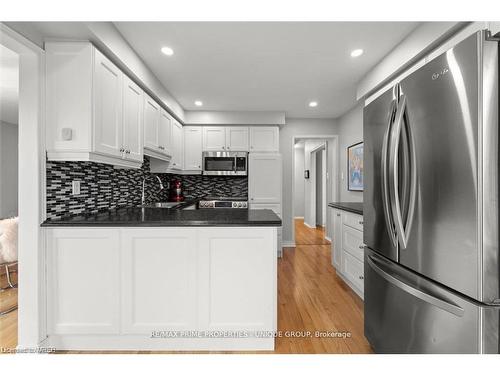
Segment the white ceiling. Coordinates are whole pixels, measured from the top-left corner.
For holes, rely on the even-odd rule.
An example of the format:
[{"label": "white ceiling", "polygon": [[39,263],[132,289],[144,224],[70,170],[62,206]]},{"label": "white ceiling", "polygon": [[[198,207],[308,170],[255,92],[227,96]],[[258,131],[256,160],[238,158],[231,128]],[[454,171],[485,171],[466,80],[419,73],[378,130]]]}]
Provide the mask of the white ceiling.
[{"label": "white ceiling", "polygon": [[[255,111],[285,111],[287,117],[338,117],[354,106],[356,84],[365,74],[419,24],[414,22],[182,22],[115,22],[116,27],[163,84],[186,110]],[[168,58],[159,51],[163,45],[173,47],[174,55]],[[350,58],[350,51],[361,47],[365,53],[356,59]],[[316,108],[309,108],[308,103],[313,100],[319,103]],[[194,100],[202,100],[204,104],[201,108],[194,105]]]},{"label": "white ceiling", "polygon": [[0,44],[0,120],[6,122],[13,124],[18,124],[18,86],[19,64],[18,55]]}]

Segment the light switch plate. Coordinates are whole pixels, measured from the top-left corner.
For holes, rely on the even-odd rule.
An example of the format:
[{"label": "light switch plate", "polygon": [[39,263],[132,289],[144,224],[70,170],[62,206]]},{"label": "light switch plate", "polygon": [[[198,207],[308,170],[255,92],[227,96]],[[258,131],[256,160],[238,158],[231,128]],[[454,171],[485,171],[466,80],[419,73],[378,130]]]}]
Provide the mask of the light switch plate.
[{"label": "light switch plate", "polygon": [[72,195],[79,195],[80,193],[80,182],[79,180],[75,180],[73,181],[72,182]]}]

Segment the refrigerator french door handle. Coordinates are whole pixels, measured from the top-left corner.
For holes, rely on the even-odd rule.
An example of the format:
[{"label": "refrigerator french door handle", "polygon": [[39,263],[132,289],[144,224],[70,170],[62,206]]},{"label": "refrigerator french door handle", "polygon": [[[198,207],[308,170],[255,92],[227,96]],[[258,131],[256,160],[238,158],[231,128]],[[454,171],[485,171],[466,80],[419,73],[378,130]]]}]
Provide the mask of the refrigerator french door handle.
[{"label": "refrigerator french door handle", "polygon": [[425,292],[399,279],[391,271],[389,267],[369,254],[366,258],[371,268],[378,274],[387,281],[400,289],[412,295],[417,298],[435,306],[450,313],[460,317],[464,315],[464,309],[437,296]]},{"label": "refrigerator french door handle", "polygon": [[384,215],[386,222],[387,231],[392,244],[397,249],[397,238],[394,229],[394,224],[391,210],[389,205],[390,203],[387,167],[388,167],[387,156],[389,147],[388,145],[394,119],[394,114],[397,109],[397,102],[395,98],[391,103],[390,108],[387,127],[384,136],[382,146],[381,165],[382,199],[384,210]]},{"label": "refrigerator french door handle", "polygon": [[[394,124],[394,128],[391,134],[389,156],[389,189],[392,212],[399,243],[402,249],[406,249],[408,244],[409,236],[413,219],[416,197],[416,161],[415,150],[407,113],[407,99],[406,95],[402,94],[398,105],[398,109],[396,113]],[[407,125],[406,130],[410,162],[410,185],[409,183],[410,194],[408,202],[408,210],[406,224],[403,221],[399,192],[398,161],[399,143],[401,135],[403,124]]]}]

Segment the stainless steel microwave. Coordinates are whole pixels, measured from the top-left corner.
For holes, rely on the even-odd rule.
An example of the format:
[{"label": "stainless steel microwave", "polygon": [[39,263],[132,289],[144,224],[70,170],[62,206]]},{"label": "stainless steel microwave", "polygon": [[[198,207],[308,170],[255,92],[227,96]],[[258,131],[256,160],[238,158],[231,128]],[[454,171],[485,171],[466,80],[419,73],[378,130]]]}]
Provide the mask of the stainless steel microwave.
[{"label": "stainless steel microwave", "polygon": [[240,176],[246,176],[248,167],[248,152],[203,152],[203,175],[217,175]]}]

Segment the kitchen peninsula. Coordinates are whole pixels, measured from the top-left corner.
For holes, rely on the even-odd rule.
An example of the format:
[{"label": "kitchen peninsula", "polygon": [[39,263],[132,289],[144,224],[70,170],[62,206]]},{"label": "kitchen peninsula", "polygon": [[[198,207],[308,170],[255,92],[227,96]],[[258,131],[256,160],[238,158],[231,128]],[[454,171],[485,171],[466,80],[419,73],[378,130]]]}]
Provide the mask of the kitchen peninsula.
[{"label": "kitchen peninsula", "polygon": [[45,228],[47,245],[47,277],[48,345],[59,350],[274,350],[274,338],[272,334],[277,328],[277,230],[282,221],[272,210],[223,209],[215,210],[174,210],[158,208],[124,208],[103,213],[48,220],[41,225]]}]

